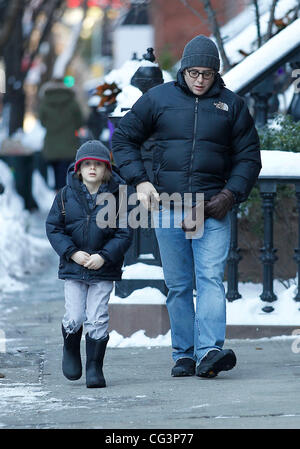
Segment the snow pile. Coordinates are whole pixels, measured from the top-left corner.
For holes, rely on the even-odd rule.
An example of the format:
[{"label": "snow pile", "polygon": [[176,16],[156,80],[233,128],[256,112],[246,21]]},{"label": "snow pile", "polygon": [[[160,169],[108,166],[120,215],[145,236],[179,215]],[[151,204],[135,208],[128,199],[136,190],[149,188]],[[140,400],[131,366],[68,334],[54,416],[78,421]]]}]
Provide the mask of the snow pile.
[{"label": "snow pile", "polygon": [[262,165],[262,169],[260,173],[259,178],[268,176],[271,177],[283,176],[287,177],[296,176],[300,176],[300,153],[289,152],[285,151],[270,151],[262,150],[261,153]]},{"label": "snow pile", "polygon": [[26,285],[18,279],[38,268],[45,255],[45,251],[49,252],[49,245],[46,240],[32,235],[27,232],[30,215],[24,208],[23,200],[15,191],[12,173],[6,164],[0,160],[0,180],[5,187],[5,191],[0,197],[0,227],[1,231],[0,236],[0,292],[7,292],[26,289]]},{"label": "snow pile", "polygon": [[[110,299],[110,304],[119,304],[117,303],[124,304],[165,304],[166,300],[166,297],[159,289],[151,287],[146,287],[141,289],[137,289],[131,293],[127,298],[121,298],[117,296],[112,292]],[[147,272],[143,278],[143,279],[147,279]],[[130,266],[134,269],[135,265]],[[159,268],[161,267],[156,267]]]},{"label": "snow pile", "polygon": [[0,143],[2,144],[3,151],[9,153],[13,150],[13,154],[30,154],[37,151],[41,151],[43,145],[46,132],[45,128],[41,124],[39,120],[35,120],[33,128],[30,132],[26,132],[22,129],[19,129],[13,134],[8,138],[8,137],[3,129],[1,131]]},{"label": "snow pile", "polygon": [[133,265],[125,266],[124,269],[122,277],[124,279],[164,279],[164,277],[162,267],[153,265],[150,265],[139,262],[139,263]]},{"label": "snow pile", "polygon": [[137,88],[131,85],[128,85],[123,88],[122,92],[120,92],[116,98],[117,102],[117,105],[113,112],[112,112],[111,116],[116,117],[121,117],[125,115],[128,111],[134,104],[142,95],[142,92]]},{"label": "snow pile", "polygon": [[36,120],[33,128],[30,132],[18,131],[18,135],[24,147],[30,148],[33,151],[40,151],[43,147],[44,139],[46,132],[45,128],[42,126],[39,120]]},{"label": "snow pile", "polygon": [[37,204],[40,211],[48,213],[52,205],[55,195],[54,190],[50,189],[47,185],[44,179],[38,170],[34,170],[32,177],[32,194]]},{"label": "snow pile", "polygon": [[145,334],[145,330],[140,330],[136,332],[129,337],[123,337],[114,330],[110,332],[110,338],[108,343],[108,347],[116,347],[120,348],[129,347],[144,347],[167,346],[171,346],[171,331],[168,331],[166,335],[160,335],[154,338],[147,337]]},{"label": "snow pile", "polygon": [[[300,303],[293,300],[297,293],[297,279],[289,280],[290,285],[287,289],[278,280],[274,280],[273,288],[274,292],[277,296],[277,300],[271,303],[266,303],[259,298],[263,291],[263,285],[251,283],[239,283],[239,292],[242,296],[241,298],[232,302],[227,302],[227,325],[258,325],[299,326],[300,322]],[[274,311],[270,313],[262,312],[263,307],[269,305],[273,307]],[[223,283],[226,291],[227,283]]]}]

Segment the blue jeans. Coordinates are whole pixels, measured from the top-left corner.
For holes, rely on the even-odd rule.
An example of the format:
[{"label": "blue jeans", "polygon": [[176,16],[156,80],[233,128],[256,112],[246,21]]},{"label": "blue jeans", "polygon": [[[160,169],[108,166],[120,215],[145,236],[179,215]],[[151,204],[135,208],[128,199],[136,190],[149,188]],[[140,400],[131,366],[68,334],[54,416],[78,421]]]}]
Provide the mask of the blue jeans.
[{"label": "blue jeans", "polygon": [[[224,343],[226,328],[226,302],[223,281],[223,277],[230,244],[230,213],[221,221],[210,218],[205,220],[203,237],[195,239],[187,239],[184,230],[171,224],[170,228],[159,228],[157,219],[161,217],[164,211],[154,212],[155,230],[159,246],[166,285],[169,290],[166,304],[170,320],[173,353],[172,354],[174,361],[184,357],[193,358],[197,363],[212,349],[221,349]],[[195,276],[197,294],[195,307],[193,298],[194,274]]]}]

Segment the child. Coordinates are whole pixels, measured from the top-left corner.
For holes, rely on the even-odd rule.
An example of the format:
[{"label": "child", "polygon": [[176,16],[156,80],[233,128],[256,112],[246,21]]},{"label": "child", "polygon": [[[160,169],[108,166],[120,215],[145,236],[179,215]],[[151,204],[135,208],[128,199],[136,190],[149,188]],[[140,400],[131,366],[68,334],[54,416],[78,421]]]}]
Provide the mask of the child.
[{"label": "child", "polygon": [[77,151],[75,163],[70,166],[68,171],[67,184],[63,191],[58,192],[46,221],[46,232],[51,245],[60,257],[58,277],[65,280],[65,312],[62,322],[62,331],[64,342],[62,367],[64,376],[71,380],[78,380],[82,374],[82,367],[80,353],[80,344],[83,322],[87,331],[86,336],[86,383],[88,388],[98,388],[107,386],[102,371],[105,350],[109,338],[108,331],[108,303],[114,280],[120,280],[124,254],[130,245],[132,236],[130,228],[124,228],[98,227],[96,218],[99,211],[103,207],[103,203],[97,201],[97,195],[106,192],[113,194],[116,199],[117,211],[119,202],[119,185],[125,182],[112,170],[109,151],[100,141],[92,140],[83,144]]}]

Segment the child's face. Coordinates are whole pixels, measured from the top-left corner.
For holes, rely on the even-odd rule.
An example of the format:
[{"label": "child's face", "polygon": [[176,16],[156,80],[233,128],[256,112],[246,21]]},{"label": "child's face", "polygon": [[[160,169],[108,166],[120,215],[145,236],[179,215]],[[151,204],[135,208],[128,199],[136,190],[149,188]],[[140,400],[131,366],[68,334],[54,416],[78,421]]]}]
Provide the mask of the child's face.
[{"label": "child's face", "polygon": [[106,167],[105,163],[100,161],[89,159],[82,161],[78,170],[78,174],[81,174],[83,183],[90,183],[101,184],[103,179],[104,174]]}]

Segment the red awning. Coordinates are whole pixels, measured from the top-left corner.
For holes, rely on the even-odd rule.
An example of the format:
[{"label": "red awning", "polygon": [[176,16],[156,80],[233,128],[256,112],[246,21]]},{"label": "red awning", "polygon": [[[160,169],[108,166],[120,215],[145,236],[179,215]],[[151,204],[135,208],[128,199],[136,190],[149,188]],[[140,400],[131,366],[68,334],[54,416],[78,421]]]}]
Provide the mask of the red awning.
[{"label": "red awning", "polygon": [[[102,7],[111,6],[111,7],[116,9],[122,7],[124,3],[120,0],[89,0],[88,2],[88,6],[90,7],[95,6]],[[83,0],[67,0],[67,5],[69,8],[73,8],[81,6],[83,2]]]}]

